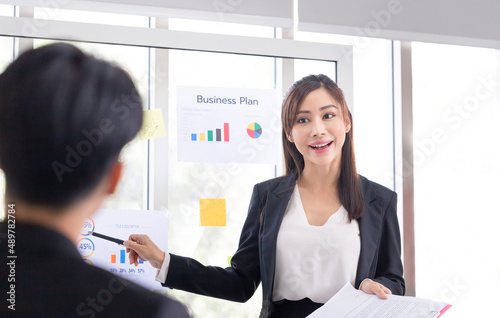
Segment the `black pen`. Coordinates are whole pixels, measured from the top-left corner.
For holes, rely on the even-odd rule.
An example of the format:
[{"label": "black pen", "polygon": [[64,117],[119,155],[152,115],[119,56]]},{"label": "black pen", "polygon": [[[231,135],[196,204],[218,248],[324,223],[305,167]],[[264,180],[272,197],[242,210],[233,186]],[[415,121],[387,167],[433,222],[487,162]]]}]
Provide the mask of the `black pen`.
[{"label": "black pen", "polygon": [[119,239],[108,236],[95,232],[89,231],[88,234],[95,236],[99,238],[103,239],[116,243],[120,245],[123,245],[124,240]]}]

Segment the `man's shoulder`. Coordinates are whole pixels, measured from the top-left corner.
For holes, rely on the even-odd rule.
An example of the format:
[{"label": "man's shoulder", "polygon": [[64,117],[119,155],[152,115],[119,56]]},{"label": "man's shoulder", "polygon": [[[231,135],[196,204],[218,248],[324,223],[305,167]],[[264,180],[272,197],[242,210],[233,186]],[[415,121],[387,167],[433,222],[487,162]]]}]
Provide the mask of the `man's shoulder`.
[{"label": "man's shoulder", "polygon": [[100,288],[96,297],[98,299],[100,293],[107,296],[111,295],[114,301],[113,311],[121,311],[121,308],[130,308],[132,304],[143,313],[139,316],[150,317],[178,317],[180,318],[189,317],[188,311],[184,305],[177,301],[165,295],[147,289],[131,281],[97,267],[92,266],[88,266],[84,263],[82,269],[89,280],[89,284],[94,284]]},{"label": "man's shoulder", "polygon": [[[186,318],[190,316],[182,304],[164,295],[149,290],[135,283],[95,266],[88,264],[68,253],[64,253],[65,257],[59,255],[47,256],[39,251],[22,249],[16,252],[15,277],[16,313],[20,316],[34,316],[43,311],[48,316],[81,317],[129,317],[133,316],[144,317],[171,317]],[[7,279],[0,283],[0,291],[5,292]],[[9,312],[4,312],[0,307],[0,316],[8,316]],[[0,255],[4,256],[5,250],[0,248]]]}]

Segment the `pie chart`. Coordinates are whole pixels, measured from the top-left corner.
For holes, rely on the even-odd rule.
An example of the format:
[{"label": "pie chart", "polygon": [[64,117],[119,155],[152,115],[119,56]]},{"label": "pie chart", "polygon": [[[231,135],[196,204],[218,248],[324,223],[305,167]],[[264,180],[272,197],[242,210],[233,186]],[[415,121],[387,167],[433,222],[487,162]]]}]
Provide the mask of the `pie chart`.
[{"label": "pie chart", "polygon": [[251,138],[255,139],[259,138],[262,134],[262,128],[259,124],[254,122],[255,123],[250,123],[247,128],[247,133]]}]

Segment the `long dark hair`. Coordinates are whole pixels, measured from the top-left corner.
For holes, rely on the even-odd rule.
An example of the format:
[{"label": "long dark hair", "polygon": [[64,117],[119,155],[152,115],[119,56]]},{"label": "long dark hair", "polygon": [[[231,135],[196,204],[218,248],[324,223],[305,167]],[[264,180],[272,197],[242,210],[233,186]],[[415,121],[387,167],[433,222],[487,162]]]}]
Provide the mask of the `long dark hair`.
[{"label": "long dark hair", "polygon": [[338,193],[341,202],[348,212],[350,220],[357,219],[364,213],[364,199],[356,169],[353,140],[353,131],[352,116],[347,106],[343,92],[337,85],[337,84],[326,75],[321,74],[319,75],[309,75],[299,80],[292,85],[286,94],[282,106],[282,140],[286,170],[286,174],[297,174],[297,178],[299,177],[304,168],[304,158],[293,143],[288,140],[287,136],[291,135],[292,129],[296,121],[297,114],[300,106],[306,96],[311,92],[320,88],[324,88],[340,105],[340,110],[346,124],[350,123],[351,128],[346,134],[345,142],[342,148],[340,174],[338,182]]}]

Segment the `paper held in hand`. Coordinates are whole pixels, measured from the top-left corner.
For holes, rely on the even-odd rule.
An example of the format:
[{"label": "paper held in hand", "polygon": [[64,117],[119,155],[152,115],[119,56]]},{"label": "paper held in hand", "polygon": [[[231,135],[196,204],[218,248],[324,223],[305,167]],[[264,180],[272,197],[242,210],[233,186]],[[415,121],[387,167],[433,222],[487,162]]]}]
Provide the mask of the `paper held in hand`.
[{"label": "paper held in hand", "polygon": [[325,304],[306,318],[370,318],[374,317],[395,318],[435,318],[439,317],[447,310],[452,306],[443,302],[406,296],[388,295],[388,299],[381,299],[374,295],[367,294],[362,291],[355,289],[350,283],[346,283],[346,285]]}]

